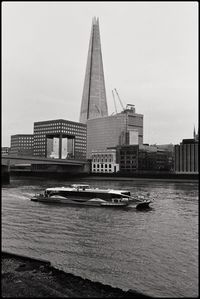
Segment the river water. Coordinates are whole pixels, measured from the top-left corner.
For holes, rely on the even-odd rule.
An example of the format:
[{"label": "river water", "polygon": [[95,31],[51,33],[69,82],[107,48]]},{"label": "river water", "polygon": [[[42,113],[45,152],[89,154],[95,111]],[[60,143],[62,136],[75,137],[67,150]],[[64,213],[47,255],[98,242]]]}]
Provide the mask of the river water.
[{"label": "river water", "polygon": [[[161,297],[198,297],[198,183],[192,182],[177,182],[138,180],[130,181],[123,181],[95,180],[91,181],[83,180],[72,182],[68,181],[36,179],[11,180],[11,185],[2,187],[2,250],[44,259],[51,261],[52,265],[67,272],[127,290],[131,288],[149,295]],[[99,187],[125,189],[137,194],[142,194],[150,191],[150,198],[154,199],[151,210],[145,211],[110,209],[94,207],[74,207],[44,204],[30,201],[30,197],[37,192],[43,191],[45,187],[65,186],[71,183],[88,183],[95,187]]]}]

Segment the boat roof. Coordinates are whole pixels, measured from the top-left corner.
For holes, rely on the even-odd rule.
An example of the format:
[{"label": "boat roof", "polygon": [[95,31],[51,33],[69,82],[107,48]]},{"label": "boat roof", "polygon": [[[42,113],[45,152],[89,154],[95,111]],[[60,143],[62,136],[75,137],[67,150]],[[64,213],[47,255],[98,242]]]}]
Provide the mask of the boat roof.
[{"label": "boat roof", "polygon": [[72,184],[71,186],[75,188],[80,188],[83,187],[81,188],[86,187],[90,187],[90,185],[86,184]]},{"label": "boat roof", "polygon": [[[70,187],[64,187],[66,186],[60,187],[55,187],[47,188],[46,191],[68,191],[77,190],[77,188],[81,186],[85,187],[89,187],[87,189],[87,191],[91,192],[108,193],[112,193],[119,194],[126,192],[130,192],[127,190],[119,190],[109,189],[105,189],[93,188],[88,185],[74,184]],[[83,190],[78,190],[81,191]],[[83,191],[85,191],[84,189]]]}]

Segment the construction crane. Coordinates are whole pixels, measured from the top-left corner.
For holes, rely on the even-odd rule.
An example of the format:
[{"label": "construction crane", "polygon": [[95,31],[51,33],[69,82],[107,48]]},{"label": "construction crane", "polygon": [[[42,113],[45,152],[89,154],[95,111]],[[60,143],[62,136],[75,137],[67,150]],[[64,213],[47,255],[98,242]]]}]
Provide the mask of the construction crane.
[{"label": "construction crane", "polygon": [[112,89],[113,101],[114,99],[115,112],[117,113],[116,101],[115,98],[114,91]]},{"label": "construction crane", "polygon": [[125,109],[122,102],[116,89],[117,88],[114,89],[116,93],[120,103],[123,110],[124,112]]},{"label": "construction crane", "polygon": [[95,106],[97,109],[100,115],[101,115],[101,112],[98,106],[96,104]]}]

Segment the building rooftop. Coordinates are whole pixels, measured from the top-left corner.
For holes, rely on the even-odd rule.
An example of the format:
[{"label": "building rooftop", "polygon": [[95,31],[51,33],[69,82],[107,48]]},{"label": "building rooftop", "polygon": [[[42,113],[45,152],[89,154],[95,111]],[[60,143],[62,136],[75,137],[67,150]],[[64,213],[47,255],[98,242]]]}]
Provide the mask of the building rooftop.
[{"label": "building rooftop", "polygon": [[194,139],[183,139],[181,143],[184,144],[189,144],[198,143],[198,141]]},{"label": "building rooftop", "polygon": [[11,135],[11,137],[23,137],[28,136],[29,137],[33,137],[33,134],[14,134],[16,135]]},{"label": "building rooftop", "polygon": [[85,124],[78,122],[68,120],[60,119],[56,119],[54,120],[50,120],[42,121],[34,122],[34,125],[37,124],[35,125],[46,124],[58,122],[62,123],[60,122],[68,123],[77,124],[81,126],[86,127],[86,124]]}]

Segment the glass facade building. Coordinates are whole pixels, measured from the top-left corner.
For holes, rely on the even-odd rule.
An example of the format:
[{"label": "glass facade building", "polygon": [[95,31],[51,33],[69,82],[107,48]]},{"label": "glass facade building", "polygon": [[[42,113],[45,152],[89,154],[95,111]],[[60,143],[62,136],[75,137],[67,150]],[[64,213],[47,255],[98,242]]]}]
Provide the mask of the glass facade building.
[{"label": "glass facade building", "polygon": [[115,147],[121,145],[135,145],[143,143],[143,114],[136,114],[134,109],[127,109],[122,112],[111,116],[98,118],[94,119],[89,119],[87,122],[87,158],[91,158],[92,154],[92,151],[97,150],[104,150],[110,147]]},{"label": "glass facade building", "polygon": [[101,117],[108,116],[107,102],[106,95],[103,65],[101,47],[100,37],[99,22],[98,18],[93,18],[92,27],[89,46],[87,62],[85,76],[82,98],[80,116],[80,122],[85,123],[90,119]]},{"label": "glass facade building", "polygon": [[87,132],[86,125],[82,123],[69,121],[67,120],[59,119],[57,120],[53,120],[37,122],[34,123],[34,156],[46,157],[48,158],[71,159],[75,159],[82,160],[86,159],[86,138]]}]

